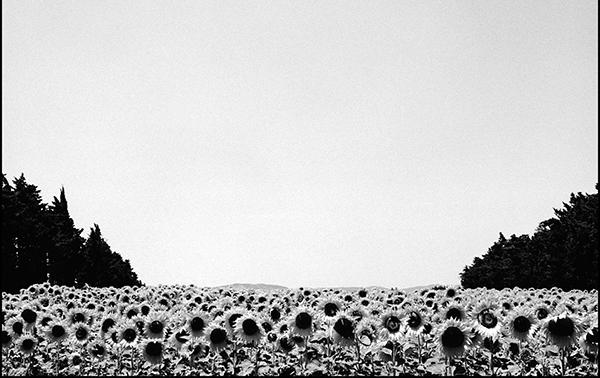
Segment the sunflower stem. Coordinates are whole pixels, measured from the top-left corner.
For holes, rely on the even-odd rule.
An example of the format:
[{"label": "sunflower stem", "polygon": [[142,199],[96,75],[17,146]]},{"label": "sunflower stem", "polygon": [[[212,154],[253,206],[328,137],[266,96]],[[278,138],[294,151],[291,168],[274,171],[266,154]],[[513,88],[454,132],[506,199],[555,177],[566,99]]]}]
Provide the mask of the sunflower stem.
[{"label": "sunflower stem", "polygon": [[[489,365],[490,375],[494,376],[493,362],[493,358],[494,352],[493,354],[493,350],[494,349],[490,349],[490,354]],[[491,347],[493,348],[493,346]]]},{"label": "sunflower stem", "polygon": [[358,341],[355,337],[355,342],[357,361],[357,373],[360,372],[361,366],[361,361],[360,346]]},{"label": "sunflower stem", "polygon": [[565,348],[561,348],[560,351],[561,370],[561,375],[564,376],[565,376]]},{"label": "sunflower stem", "polygon": [[236,369],[237,361],[237,342],[234,341],[233,356],[233,362],[232,360],[233,368],[233,374],[234,376],[237,375]]}]

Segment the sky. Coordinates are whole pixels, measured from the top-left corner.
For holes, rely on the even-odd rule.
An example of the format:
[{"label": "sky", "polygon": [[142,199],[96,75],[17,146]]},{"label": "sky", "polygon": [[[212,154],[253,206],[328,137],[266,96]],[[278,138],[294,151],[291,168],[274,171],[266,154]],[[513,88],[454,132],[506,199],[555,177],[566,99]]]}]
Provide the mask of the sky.
[{"label": "sky", "polygon": [[10,179],[23,173],[29,182],[38,186],[46,203],[65,186],[71,216],[86,237],[94,223],[99,224],[106,242],[130,262],[142,281],[148,284],[192,284],[208,286],[242,282],[276,284],[292,287],[365,286],[407,287],[431,284],[458,284],[460,271],[488,249],[500,235],[529,234],[574,192],[594,193],[598,169],[598,1],[200,1],[48,1],[2,0],[2,170]]}]

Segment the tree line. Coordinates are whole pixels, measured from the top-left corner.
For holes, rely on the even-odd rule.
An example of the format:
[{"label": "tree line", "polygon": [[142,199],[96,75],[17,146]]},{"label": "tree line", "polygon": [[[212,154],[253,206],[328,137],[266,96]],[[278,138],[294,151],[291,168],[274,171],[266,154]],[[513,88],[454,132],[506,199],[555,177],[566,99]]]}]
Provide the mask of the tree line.
[{"label": "tree line", "polygon": [[498,241],[494,243],[482,257],[476,257],[470,266],[466,266],[460,276],[462,286],[468,288],[481,287],[501,289],[505,287],[540,288],[559,287],[565,290],[598,288],[598,193],[586,194],[571,194],[568,204],[563,202],[563,209],[554,209],[555,217],[541,222],[532,236],[526,234],[521,236],[511,235],[508,239],[501,233]]},{"label": "tree line", "polygon": [[24,175],[14,179],[11,185],[3,173],[2,192],[1,269],[2,273],[1,282],[3,292],[15,292],[32,284],[48,281],[52,284],[82,287],[85,284],[98,287],[109,286],[121,287],[127,285],[133,286],[142,284],[128,261],[112,250],[102,236],[99,225],[94,224],[87,238],[81,236],[83,229],[76,228],[69,214],[65,190],[61,188],[59,196],[54,198],[50,205],[43,203],[39,190],[35,185],[27,183]]}]

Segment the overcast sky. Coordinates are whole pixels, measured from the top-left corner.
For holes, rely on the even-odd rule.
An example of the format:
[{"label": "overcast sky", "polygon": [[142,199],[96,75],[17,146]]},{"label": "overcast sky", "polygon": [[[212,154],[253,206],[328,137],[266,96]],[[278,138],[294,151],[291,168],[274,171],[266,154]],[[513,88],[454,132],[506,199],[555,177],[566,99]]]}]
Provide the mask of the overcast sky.
[{"label": "overcast sky", "polygon": [[93,223],[98,223],[109,245],[130,261],[141,279],[147,284],[192,283],[203,286],[242,282],[305,286],[383,286],[406,287],[433,283],[458,284],[460,271],[496,241],[500,231],[506,235],[530,233],[574,192],[593,192],[598,178],[598,1],[157,1],[46,1],[2,0],[2,171],[12,178],[24,173],[29,182],[38,185],[47,203],[65,187],[72,217],[86,238]]}]

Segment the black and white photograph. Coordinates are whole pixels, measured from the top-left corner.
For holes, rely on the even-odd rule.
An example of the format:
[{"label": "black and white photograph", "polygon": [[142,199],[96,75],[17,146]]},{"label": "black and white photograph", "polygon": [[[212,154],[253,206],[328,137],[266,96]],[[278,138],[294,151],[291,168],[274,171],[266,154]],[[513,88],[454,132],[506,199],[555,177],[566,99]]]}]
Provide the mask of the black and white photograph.
[{"label": "black and white photograph", "polygon": [[2,222],[1,233],[2,351],[1,376],[598,376],[598,187],[598,0],[2,0]]}]

